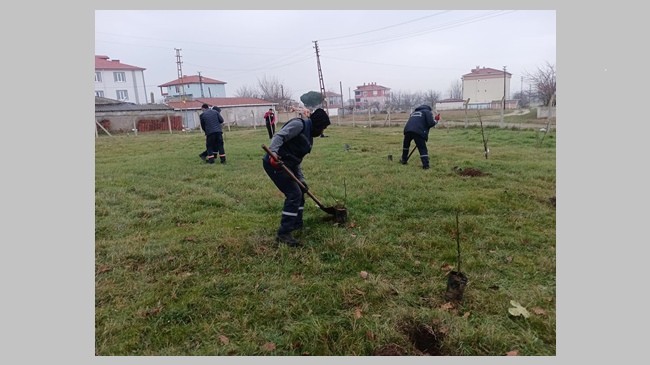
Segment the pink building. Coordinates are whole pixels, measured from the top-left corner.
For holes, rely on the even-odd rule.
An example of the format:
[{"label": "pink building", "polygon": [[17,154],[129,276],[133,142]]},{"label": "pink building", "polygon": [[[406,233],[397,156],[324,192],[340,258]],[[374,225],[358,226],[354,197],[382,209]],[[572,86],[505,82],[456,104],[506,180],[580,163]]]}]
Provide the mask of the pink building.
[{"label": "pink building", "polygon": [[374,107],[382,111],[390,101],[390,88],[384,87],[373,82],[367,84],[365,83],[354,90],[355,96],[355,108],[367,108]]}]

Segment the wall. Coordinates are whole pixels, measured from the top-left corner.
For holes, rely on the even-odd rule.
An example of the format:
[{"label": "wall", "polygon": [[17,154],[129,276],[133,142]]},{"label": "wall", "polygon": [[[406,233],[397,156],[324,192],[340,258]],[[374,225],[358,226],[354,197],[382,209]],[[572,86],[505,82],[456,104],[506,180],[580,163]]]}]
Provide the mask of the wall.
[{"label": "wall", "polygon": [[[234,126],[239,126],[250,127],[254,126],[259,127],[265,127],[264,115],[268,110],[270,106],[268,105],[261,105],[257,106],[235,106],[231,107],[225,106],[221,106],[221,114],[224,119],[224,128],[227,128],[227,125]],[[276,113],[276,115],[280,113]]]},{"label": "wall", "polygon": [[[182,129],[182,125],[175,122],[172,118],[178,118],[180,122],[181,115],[180,113],[171,111],[167,112],[147,111],[127,111],[123,112],[95,112],[95,121],[100,122],[106,120],[110,121],[110,128],[107,129],[112,133],[130,132],[138,126],[138,121],[145,120],[161,120],[166,123],[168,115],[170,118],[170,122],[174,122],[172,128],[178,130]],[[163,123],[164,130],[168,130],[168,124]],[[102,129],[96,126],[99,130],[100,133],[104,133]],[[149,121],[147,124],[151,124]]]},{"label": "wall", "polygon": [[537,117],[538,119],[543,118],[552,118],[556,117],[556,107],[546,107],[542,106],[537,108]]},{"label": "wall", "polygon": [[[127,90],[128,96],[127,102],[139,104],[146,104],[150,101],[147,98],[146,86],[143,71],[125,70],[95,70],[95,72],[101,72],[102,78],[102,82],[95,82],[95,91],[104,91],[104,98],[117,99],[117,90]],[[125,82],[115,82],[113,72],[124,72],[126,80]]]},{"label": "wall", "polygon": [[[463,99],[470,98],[470,102],[479,103],[490,102],[494,100],[501,100],[504,95],[504,81],[502,76],[498,78],[467,79],[463,80]],[[506,99],[509,99],[510,77],[506,76]]]},{"label": "wall", "polygon": [[[204,97],[206,98],[215,97],[226,97],[225,84],[203,84],[203,97],[201,92],[201,84],[186,84],[185,87],[185,95],[189,97],[191,95],[194,99]],[[178,84],[179,92],[176,91],[176,85],[172,86],[167,86],[167,97],[182,96],[183,91],[182,86]]]},{"label": "wall", "polygon": [[435,106],[436,110],[449,110],[464,109],[464,102],[460,101],[456,102],[438,103],[437,102]]}]

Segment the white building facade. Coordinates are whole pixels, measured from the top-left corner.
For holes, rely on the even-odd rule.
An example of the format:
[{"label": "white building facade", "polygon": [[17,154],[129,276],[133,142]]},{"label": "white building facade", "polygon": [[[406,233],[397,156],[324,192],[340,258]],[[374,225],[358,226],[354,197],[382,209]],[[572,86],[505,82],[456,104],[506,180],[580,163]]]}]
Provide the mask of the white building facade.
[{"label": "white building facade", "polygon": [[222,98],[226,97],[225,82],[199,75],[189,75],[157,86],[160,88],[161,94],[166,100],[179,99],[189,100],[201,98]]},{"label": "white building facade", "polygon": [[476,68],[471,70],[471,72],[462,76],[462,92],[464,100],[470,99],[469,104],[484,103],[490,103],[493,101],[502,100],[505,92],[505,97],[507,101],[510,96],[510,84],[511,74],[503,70],[499,70],[477,66]]},{"label": "white building facade", "polygon": [[95,55],[95,79],[94,84],[95,96],[101,97],[138,104],[148,104],[146,86],[144,76],[144,68],[121,63],[120,60],[111,60],[108,56],[100,55]]}]

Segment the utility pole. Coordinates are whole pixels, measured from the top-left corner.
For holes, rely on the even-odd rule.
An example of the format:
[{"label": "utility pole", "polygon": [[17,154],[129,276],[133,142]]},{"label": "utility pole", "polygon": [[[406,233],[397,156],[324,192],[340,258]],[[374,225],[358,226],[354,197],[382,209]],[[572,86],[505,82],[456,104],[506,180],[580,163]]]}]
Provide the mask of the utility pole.
[{"label": "utility pole", "polygon": [[177,67],[178,76],[180,80],[182,92],[182,96],[181,99],[184,103],[186,99],[185,94],[185,86],[183,80],[182,64],[181,57],[180,53],[181,49],[176,49]]},{"label": "utility pole", "polygon": [[506,107],[506,66],[503,66],[504,77],[504,81],[503,98],[503,108],[505,111]]},{"label": "utility pole", "polygon": [[285,111],[287,110],[286,103],[284,97],[283,85],[282,84],[280,85],[281,89],[281,96],[283,111]]},{"label": "utility pole", "polygon": [[202,99],[204,96],[204,92],[203,88],[201,72],[199,71],[197,71],[199,78],[201,93],[201,94]]},{"label": "utility pole", "polygon": [[316,45],[314,46],[316,53],[317,61],[318,73],[319,77],[320,91],[323,99],[322,104],[328,114],[330,113],[329,112],[327,100],[326,95],[323,78],[320,61],[319,56],[319,50],[317,40],[312,42]]},{"label": "utility pole", "polygon": [[343,94],[342,87],[342,83],[340,80],[340,84],[341,100],[341,104],[342,116],[344,116],[344,110],[345,110],[343,102]]},{"label": "utility pole", "polygon": [[[504,117],[506,106],[506,66],[503,66],[504,78],[503,100],[501,115],[501,120],[500,122],[502,128],[504,125]],[[486,157],[487,159],[487,154]]]}]

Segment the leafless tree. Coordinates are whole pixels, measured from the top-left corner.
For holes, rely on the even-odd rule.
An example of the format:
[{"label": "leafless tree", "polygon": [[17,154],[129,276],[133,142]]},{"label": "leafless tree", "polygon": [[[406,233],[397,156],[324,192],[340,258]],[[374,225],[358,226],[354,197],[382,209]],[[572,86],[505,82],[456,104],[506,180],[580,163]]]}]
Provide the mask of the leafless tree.
[{"label": "leafless tree", "polygon": [[247,98],[260,98],[260,94],[255,88],[246,86],[242,86],[236,91],[235,95],[236,97]]},{"label": "leafless tree", "polygon": [[530,106],[530,100],[529,93],[526,91],[518,91],[520,92],[515,92],[513,95],[513,99],[518,100],[519,100],[519,107],[526,108]]},{"label": "leafless tree", "polygon": [[396,90],[391,92],[390,97],[390,106],[394,109],[403,109],[402,102],[402,92],[398,90]]},{"label": "leafless tree", "polygon": [[424,102],[425,104],[433,106],[435,104],[441,99],[441,95],[440,92],[429,89],[425,92],[423,96]]},{"label": "leafless tree", "polygon": [[260,91],[260,97],[265,100],[276,103],[282,107],[288,107],[288,102],[291,98],[291,91],[283,86],[283,84],[275,77],[267,77],[265,76],[261,79],[258,78],[258,87]]},{"label": "leafless tree", "polygon": [[449,92],[449,97],[452,99],[462,99],[463,97],[462,89],[462,85],[460,81],[458,80],[457,80],[450,85]]},{"label": "leafless tree", "polygon": [[[556,92],[556,75],[555,66],[551,64],[547,61],[544,67],[539,67],[535,73],[526,73],[526,76],[533,86],[535,90],[535,96],[541,101],[543,106],[550,106],[548,105]],[[556,98],[554,98],[552,107],[556,105]]]},{"label": "leafless tree", "polygon": [[402,94],[402,108],[406,110],[408,112],[412,111],[421,101],[421,96],[420,96],[416,93],[414,93],[406,92]]}]

